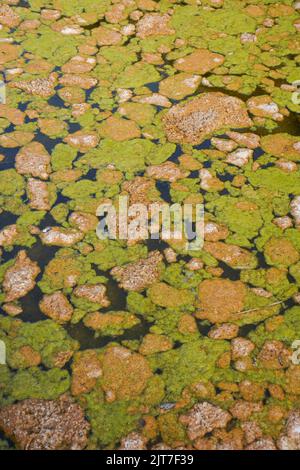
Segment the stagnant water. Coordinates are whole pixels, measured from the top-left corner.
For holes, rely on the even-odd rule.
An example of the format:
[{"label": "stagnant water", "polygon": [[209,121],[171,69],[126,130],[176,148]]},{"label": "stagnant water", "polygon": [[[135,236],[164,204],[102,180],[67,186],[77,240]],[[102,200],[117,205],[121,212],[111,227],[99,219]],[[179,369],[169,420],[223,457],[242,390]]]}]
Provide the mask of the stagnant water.
[{"label": "stagnant water", "polygon": [[[298,75],[299,49],[299,5],[289,0],[282,2],[234,0],[176,1],[65,1],[3,1],[0,7],[0,67],[6,95],[0,108],[1,293],[0,340],[5,352],[0,364],[0,448],[159,449],[299,449],[299,443],[292,431],[300,422],[300,370],[296,341],[300,339],[300,216],[300,159]],[[205,244],[200,251],[187,250],[184,243],[172,240],[98,240],[96,207],[108,200],[117,205],[120,196],[128,195],[130,204],[143,203],[147,208],[152,202],[205,204]],[[45,414],[50,408],[56,420],[73,431],[47,441],[48,422]],[[39,416],[34,425],[30,420],[33,411]]]}]

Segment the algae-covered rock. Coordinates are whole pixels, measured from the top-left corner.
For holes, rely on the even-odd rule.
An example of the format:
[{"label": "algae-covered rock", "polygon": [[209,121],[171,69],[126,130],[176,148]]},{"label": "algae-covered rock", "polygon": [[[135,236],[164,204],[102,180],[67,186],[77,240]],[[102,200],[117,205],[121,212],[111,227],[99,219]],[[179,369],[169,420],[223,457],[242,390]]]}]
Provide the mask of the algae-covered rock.
[{"label": "algae-covered rock", "polygon": [[133,398],[139,396],[145,388],[149,379],[152,375],[151,369],[147,361],[142,355],[132,352],[124,347],[116,346],[111,346],[105,351],[102,364],[103,370],[103,375],[101,381],[101,386],[106,394],[108,401],[121,400]]},{"label": "algae-covered rock", "polygon": [[200,309],[197,313],[198,318],[207,319],[214,323],[222,323],[234,318],[234,315],[242,311],[245,305],[246,297],[246,287],[241,281],[232,281],[225,279],[215,279],[213,280],[204,280],[199,286],[199,291]]},{"label": "algae-covered rock", "polygon": [[[7,0],[0,7],[0,103],[0,210],[3,223],[0,232],[1,269],[0,366],[0,426],[7,434],[0,448],[127,450],[253,450],[298,449],[298,416],[300,385],[297,344],[299,337],[300,270],[299,109],[299,6],[297,1],[175,0],[87,0],[19,1]],[[135,239],[98,239],[98,206],[107,202],[119,211],[120,196],[126,196],[129,205],[142,204],[150,215],[151,203],[204,204],[204,246],[196,251],[185,235],[182,240],[148,239],[142,233]],[[118,219],[118,232],[126,225]]]},{"label": "algae-covered rock", "polygon": [[152,302],[157,305],[164,307],[171,308],[173,307],[178,308],[186,306],[191,306],[194,302],[194,295],[187,289],[176,289],[172,287],[165,283],[161,282],[162,283],[157,283],[150,287],[148,294]]},{"label": "algae-covered rock", "polygon": [[223,352],[228,351],[230,345],[225,341],[214,341],[206,338],[184,344],[179,348],[161,353],[153,357],[153,363],[161,372],[161,376],[165,384],[167,394],[166,399],[171,401],[178,399],[182,391],[185,387],[203,380],[210,380],[214,373],[217,359]]},{"label": "algae-covered rock", "polygon": [[116,267],[111,270],[111,274],[120,282],[120,286],[125,289],[131,291],[142,291],[150,285],[159,279],[162,267],[161,268],[162,255],[157,251],[151,252],[147,258],[143,260],[143,259],[129,265],[121,267]]},{"label": "algae-covered rock", "polygon": [[51,318],[59,323],[63,323],[69,321],[72,317],[73,311],[73,307],[65,296],[61,292],[57,292],[49,295],[45,295],[39,305],[42,312],[47,316]]},{"label": "algae-covered rock", "polygon": [[[62,367],[70,360],[75,350],[79,348],[77,341],[73,340],[62,327],[51,320],[44,320],[34,323],[28,323],[6,317],[0,317],[1,336],[6,346],[8,365],[15,369],[22,369],[43,363],[43,365],[49,368],[54,367]],[[49,337],[51,337],[51,341],[49,344]]]},{"label": "algae-covered rock", "polygon": [[8,268],[4,275],[3,288],[5,292],[5,301],[12,301],[20,298],[24,296],[34,288],[35,284],[35,280],[37,276],[40,272],[40,268],[38,266],[36,262],[31,261],[31,259],[27,256],[25,251],[20,251],[18,254],[14,263],[10,268]]},{"label": "algae-covered rock", "polygon": [[[87,441],[87,435],[90,427],[84,416],[82,408],[77,404],[71,402],[67,397],[56,401],[52,401],[29,399],[16,404],[1,408],[0,415],[0,427],[9,438],[14,441],[19,449],[26,450],[79,450],[85,448]],[[49,439],[49,433],[51,433],[51,439]]]},{"label": "algae-covered rock", "polygon": [[236,98],[219,93],[204,93],[199,97],[187,102],[185,105],[177,105],[170,109],[164,117],[164,124],[166,133],[169,141],[194,144],[198,144],[208,136],[215,131],[227,128],[246,128],[251,126],[251,121],[249,117],[242,101]]},{"label": "algae-covered rock", "polygon": [[88,327],[93,329],[99,334],[109,336],[113,336],[122,335],[124,331],[133,327],[139,324],[140,320],[134,315],[124,311],[114,311],[112,312],[102,313],[96,312],[90,313],[85,316],[84,320],[84,324]]},{"label": "algae-covered rock", "polygon": [[72,364],[72,378],[71,389],[72,395],[76,396],[91,391],[95,386],[97,382],[98,378],[102,376],[102,371],[101,364],[96,351],[92,350],[87,350],[76,353]]},{"label": "algae-covered rock", "polygon": [[300,155],[300,145],[299,140],[296,136],[292,136],[288,134],[276,134],[273,136],[264,136],[261,140],[261,145],[264,151],[279,158],[280,157],[293,161],[299,161]]}]

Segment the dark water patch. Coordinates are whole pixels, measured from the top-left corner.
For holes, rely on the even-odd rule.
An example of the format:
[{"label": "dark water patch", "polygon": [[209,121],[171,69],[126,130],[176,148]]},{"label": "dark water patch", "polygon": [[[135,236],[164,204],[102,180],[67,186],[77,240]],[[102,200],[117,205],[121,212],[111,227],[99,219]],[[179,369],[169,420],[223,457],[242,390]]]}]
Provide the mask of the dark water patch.
[{"label": "dark water patch", "polygon": [[153,323],[147,322],[142,319],[141,323],[130,329],[125,332],[121,335],[109,336],[95,336],[94,330],[87,328],[82,322],[74,325],[70,324],[66,324],[65,328],[69,335],[80,343],[80,350],[102,348],[112,342],[117,342],[119,343],[123,341],[134,340],[138,340],[142,339],[149,329]]},{"label": "dark water patch", "polygon": [[18,105],[18,109],[23,112],[27,109],[28,104],[30,104],[30,101],[26,101],[24,102],[20,102]]},{"label": "dark water patch", "polygon": [[[259,267],[264,269],[268,269],[269,267],[269,266],[266,261],[263,253],[261,252],[256,252],[256,258],[258,259]],[[255,250],[250,250],[253,251]]]},{"label": "dark water patch", "polygon": [[34,289],[27,294],[27,295],[20,299],[20,303],[22,308],[23,313],[21,315],[21,319],[26,322],[34,323],[38,321],[48,319],[41,311],[39,307],[39,303],[42,299],[43,295],[41,291],[37,285],[36,285]]},{"label": "dark water patch", "polygon": [[170,194],[170,186],[169,182],[163,181],[157,181],[156,184],[156,188],[158,189],[163,200],[168,203],[172,203],[172,200]]},{"label": "dark water patch", "polygon": [[157,250],[161,252],[167,248],[169,248],[169,245],[163,240],[162,240],[160,235],[158,233],[157,236],[159,238],[150,238],[147,240],[146,241],[146,245],[149,251],[153,251]]},{"label": "dark water patch", "polygon": [[280,133],[287,133],[294,136],[299,136],[300,124],[300,118],[298,114],[291,111],[289,116],[285,116],[283,120],[282,121],[277,123],[277,127],[272,130],[270,130],[264,127],[258,127],[255,129],[255,133],[261,137],[266,136],[272,134],[272,135]]},{"label": "dark water patch", "polygon": [[211,139],[208,139],[204,140],[201,144],[194,146],[195,149],[198,150],[208,149],[212,148],[211,141]]},{"label": "dark water patch", "polygon": [[1,264],[2,264],[14,259],[15,258],[22,247],[18,246],[14,246],[9,250],[3,251],[3,252],[1,256]]},{"label": "dark water patch", "polygon": [[269,162],[265,164],[260,166],[260,169],[267,169],[275,166],[276,165],[272,162]]},{"label": "dark water patch", "polygon": [[280,122],[277,128],[272,131],[271,134],[282,133],[288,133],[295,136],[299,137],[300,125],[300,118],[299,114],[290,111],[290,115],[284,117],[283,121]]},{"label": "dark water patch", "polygon": [[240,280],[240,271],[232,268],[225,263],[221,261],[219,262],[219,266],[223,271],[223,273],[221,277],[224,278],[229,279],[233,281]]},{"label": "dark water patch", "polygon": [[55,246],[50,246],[42,244],[41,240],[39,238],[38,240],[27,252],[27,253],[31,260],[37,262],[40,268],[43,269],[50,261],[50,260],[54,258],[56,253],[59,249],[59,247]]},{"label": "dark water patch", "polygon": [[158,93],[159,91],[159,82],[152,82],[144,85],[149,88],[152,92],[153,93]]},{"label": "dark water patch", "polygon": [[79,123],[75,122],[70,122],[69,120],[68,124],[69,130],[70,133],[74,133],[80,130],[81,130],[81,125]]},{"label": "dark water patch", "polygon": [[211,168],[212,166],[212,162],[213,164],[212,160],[207,160],[203,162],[203,167],[206,168]]},{"label": "dark water patch", "polygon": [[266,405],[268,401],[271,397],[271,394],[267,388],[266,388],[264,392],[264,397],[262,401],[263,405]]},{"label": "dark water patch", "polygon": [[61,109],[64,108],[66,109],[67,108],[65,102],[60,98],[58,94],[54,94],[48,101],[48,104],[51,106],[53,106]]},{"label": "dark water patch", "polygon": [[60,192],[58,192],[57,195],[56,203],[54,204],[53,208],[59,204],[64,204],[68,203],[71,199],[69,197],[65,196]]},{"label": "dark water patch", "polygon": [[253,153],[253,160],[255,161],[263,155],[266,153],[259,147],[255,149]]},{"label": "dark water patch", "polygon": [[212,325],[207,322],[208,321],[204,321],[198,320],[196,318],[196,321],[198,329],[202,336],[207,336],[212,326]]},{"label": "dark water patch", "polygon": [[42,231],[43,230],[48,227],[56,226],[58,225],[54,218],[52,216],[48,211],[45,216],[41,221],[39,225],[39,227]]},{"label": "dark water patch", "polygon": [[192,179],[196,179],[199,178],[199,171],[197,170],[193,170],[195,171],[191,171],[188,177]]},{"label": "dark water patch", "polygon": [[1,229],[7,226],[15,223],[18,218],[18,216],[7,211],[3,211],[0,216],[0,229]]},{"label": "dark water patch", "polygon": [[103,20],[101,19],[96,22],[91,24],[90,24],[83,26],[85,25],[80,25],[82,29],[89,31],[90,31],[97,28],[101,26]]},{"label": "dark water patch", "polygon": [[218,173],[218,179],[222,181],[223,182],[228,182],[226,181],[232,182],[234,177],[235,176],[230,173],[227,172],[223,173]]},{"label": "dark water patch", "polygon": [[56,145],[62,142],[62,139],[60,138],[51,138],[44,134],[40,132],[38,132],[34,140],[42,144],[46,149],[49,154],[51,154]]},{"label": "dark water patch", "polygon": [[180,145],[176,145],[176,148],[174,152],[168,159],[168,161],[170,161],[174,163],[179,163],[179,161],[178,159],[183,153],[182,149]]},{"label": "dark water patch", "polygon": [[230,195],[228,194],[230,194],[228,190],[226,188],[224,189],[223,190],[219,192],[220,196]]},{"label": "dark water patch", "polygon": [[5,448],[2,447],[1,451],[2,450],[14,450],[15,448],[14,442],[10,440],[10,439],[5,436],[4,431],[3,433],[0,429],[0,441],[5,441],[7,443],[7,447]]},{"label": "dark water patch", "polygon": [[97,180],[97,169],[90,169],[86,174],[84,178],[80,178],[80,180],[84,180],[95,181]]},{"label": "dark water patch", "polygon": [[4,159],[0,162],[0,171],[6,170],[7,169],[14,168],[15,160],[15,158],[18,152],[19,152],[19,148],[8,148],[0,147],[0,155],[4,155]]},{"label": "dark water patch", "polygon": [[120,288],[117,282],[112,278],[111,277],[106,285],[107,289],[107,295],[111,303],[110,304],[103,312],[108,311],[113,311],[126,310],[127,293],[124,289]]},{"label": "dark water patch", "polygon": [[14,132],[15,128],[15,125],[11,123],[10,122],[9,126],[4,129],[5,130],[1,132],[4,134],[6,134]]},{"label": "dark water patch", "polygon": [[248,337],[249,333],[256,330],[258,324],[246,324],[248,325],[244,325],[239,328],[238,336],[241,337]]},{"label": "dark water patch", "polygon": [[291,298],[286,300],[285,301],[283,305],[282,303],[282,308],[285,312],[286,309],[289,309],[297,305],[298,305],[293,298]]},{"label": "dark water patch", "polygon": [[86,90],[84,90],[85,92],[86,97],[85,101],[88,102],[90,98],[92,93],[93,93],[93,91],[97,89],[97,86],[90,88]]}]

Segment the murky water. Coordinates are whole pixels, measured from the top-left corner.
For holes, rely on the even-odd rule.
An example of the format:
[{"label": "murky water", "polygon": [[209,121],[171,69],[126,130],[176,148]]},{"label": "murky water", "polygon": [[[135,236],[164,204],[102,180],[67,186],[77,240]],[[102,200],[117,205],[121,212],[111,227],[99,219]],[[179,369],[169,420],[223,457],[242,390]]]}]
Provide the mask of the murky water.
[{"label": "murky water", "polygon": [[[300,365],[291,359],[295,340],[300,340],[300,172],[299,106],[296,102],[299,54],[299,7],[290,0],[280,2],[235,0],[145,1],[34,1],[2,2],[0,9],[0,73],[6,87],[7,104],[0,106],[1,300],[0,337],[7,349],[7,365],[0,365],[0,448],[24,448],[28,444],[17,434],[34,408],[54,406],[58,421],[67,421],[61,400],[70,400],[82,417],[71,439],[64,443],[55,435],[53,448],[108,449],[251,449],[300,448],[292,431],[300,422]],[[180,243],[164,240],[142,240],[134,244],[119,240],[99,240],[95,234],[97,205],[107,200],[117,203],[119,195],[128,195],[130,203],[204,203],[205,213],[205,245],[200,252],[187,251]],[[39,437],[28,434],[29,447],[48,448],[44,438],[48,424],[41,416]],[[22,421],[16,425],[13,416],[22,407]]]}]

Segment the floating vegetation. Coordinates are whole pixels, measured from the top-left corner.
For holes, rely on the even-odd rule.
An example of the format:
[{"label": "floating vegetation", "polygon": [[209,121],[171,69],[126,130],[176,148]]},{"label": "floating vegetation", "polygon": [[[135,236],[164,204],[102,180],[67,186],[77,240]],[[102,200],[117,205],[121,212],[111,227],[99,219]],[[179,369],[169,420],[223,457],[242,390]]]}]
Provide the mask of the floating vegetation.
[{"label": "floating vegetation", "polygon": [[[0,218],[0,283],[0,448],[32,449],[235,450],[300,449],[300,363],[297,352],[300,336],[300,144],[299,125],[300,1],[286,0],[2,0],[0,7]],[[98,205],[109,202],[117,208],[119,195],[126,196],[131,204],[169,203],[204,204],[204,244],[202,250],[187,249],[185,240],[99,239],[96,233]]]}]

